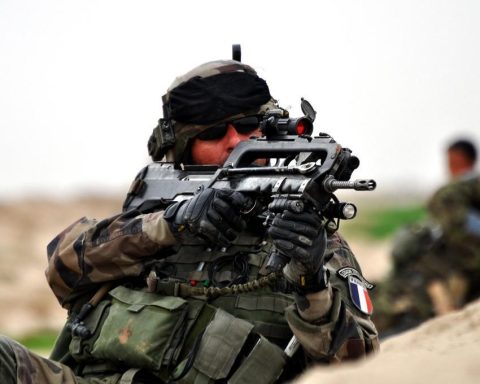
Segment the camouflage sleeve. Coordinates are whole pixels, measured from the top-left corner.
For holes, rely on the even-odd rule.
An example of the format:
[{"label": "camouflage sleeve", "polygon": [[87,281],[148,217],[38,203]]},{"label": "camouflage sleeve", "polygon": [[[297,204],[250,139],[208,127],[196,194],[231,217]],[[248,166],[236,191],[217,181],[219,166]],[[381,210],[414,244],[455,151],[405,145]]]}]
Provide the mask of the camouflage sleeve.
[{"label": "camouflage sleeve", "polygon": [[428,202],[428,211],[431,216],[441,227],[442,231],[454,240],[461,240],[467,231],[475,236],[477,226],[474,224],[477,222],[480,212],[480,177],[468,179],[450,183],[438,190]]},{"label": "camouflage sleeve", "polygon": [[144,260],[163,248],[171,246],[176,242],[163,218],[163,211],[147,214],[133,215],[129,213],[117,215],[99,222],[94,219],[82,218],[70,226],[54,238],[47,246],[48,265],[45,273],[48,283],[62,306],[68,307],[72,293],[95,285],[99,283],[121,279],[128,276],[138,276],[142,271],[142,265]]},{"label": "camouflage sleeve", "polygon": [[329,238],[327,254],[327,268],[330,273],[330,286],[323,291],[306,295],[311,307],[301,311],[297,305],[289,307],[286,314],[289,325],[306,352],[313,360],[330,362],[363,356],[379,349],[378,333],[370,317],[373,308],[368,293],[373,286],[362,277],[360,268],[348,245],[340,235],[335,234]]}]

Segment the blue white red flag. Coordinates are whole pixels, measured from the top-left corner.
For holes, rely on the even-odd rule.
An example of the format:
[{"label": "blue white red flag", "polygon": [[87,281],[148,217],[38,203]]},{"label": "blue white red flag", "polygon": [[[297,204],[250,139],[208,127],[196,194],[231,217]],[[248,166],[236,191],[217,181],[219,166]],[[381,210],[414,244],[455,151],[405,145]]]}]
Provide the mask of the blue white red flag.
[{"label": "blue white red flag", "polygon": [[354,304],[359,310],[368,315],[372,314],[373,308],[372,303],[370,299],[366,285],[363,281],[354,276],[349,276],[348,279],[351,298]]}]

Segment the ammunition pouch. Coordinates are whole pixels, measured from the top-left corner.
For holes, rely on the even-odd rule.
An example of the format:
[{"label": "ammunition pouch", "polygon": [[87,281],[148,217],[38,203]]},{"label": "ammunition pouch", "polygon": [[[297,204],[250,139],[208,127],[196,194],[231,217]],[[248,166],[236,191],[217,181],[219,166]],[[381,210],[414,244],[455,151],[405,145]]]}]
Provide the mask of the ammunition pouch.
[{"label": "ammunition pouch", "polygon": [[110,292],[112,301],[108,315],[105,320],[93,347],[92,354],[96,358],[109,360],[114,359],[128,366],[158,370],[164,365],[168,365],[174,358],[177,348],[182,340],[187,318],[187,302],[180,297],[162,296],[128,289],[121,286]]},{"label": "ammunition pouch", "polygon": [[88,328],[92,336],[85,338],[74,334],[69,348],[72,355],[77,361],[85,363],[104,361],[112,362],[118,366],[145,368],[151,370],[160,370],[162,366],[171,364],[179,354],[188,320],[188,309],[186,300],[178,297],[165,296],[134,290],[120,286],[109,292],[109,298],[100,302],[97,306],[86,318],[82,325]]},{"label": "ammunition pouch", "polygon": [[120,286],[109,292],[108,299],[101,301],[85,319],[83,323],[90,331],[91,336],[82,338],[74,334],[69,348],[72,356],[88,370],[90,366],[104,366],[122,372],[132,368],[145,370],[154,374],[164,381],[173,380],[179,383],[193,383],[199,380],[206,383],[212,383],[220,379],[227,379],[232,383],[247,383],[256,382],[260,377],[262,383],[275,382],[282,372],[286,361],[284,353],[279,347],[252,331],[254,327],[252,323],[238,318],[201,300],[162,295],[135,290]]},{"label": "ammunition pouch", "polygon": [[221,309],[217,309],[214,317],[205,330],[195,357],[193,365],[184,376],[185,367],[188,363],[187,359],[181,362],[173,374],[173,380],[182,384],[199,383],[215,383],[219,380],[234,384],[259,382],[264,383],[274,383],[280,376],[286,363],[286,356],[280,348],[262,336],[252,332],[253,325],[247,321],[237,318]]}]

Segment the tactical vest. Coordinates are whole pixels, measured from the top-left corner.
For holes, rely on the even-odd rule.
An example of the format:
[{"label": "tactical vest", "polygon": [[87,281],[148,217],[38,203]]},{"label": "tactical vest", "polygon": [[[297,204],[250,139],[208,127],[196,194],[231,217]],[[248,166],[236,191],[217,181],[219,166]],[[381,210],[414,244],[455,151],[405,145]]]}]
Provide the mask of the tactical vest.
[{"label": "tactical vest", "polygon": [[[268,274],[264,266],[270,253],[271,244],[260,239],[243,236],[236,240],[232,246],[226,249],[206,250],[203,245],[184,245],[177,254],[162,260],[160,269],[165,268],[170,280],[189,281],[191,285],[207,287],[211,286],[220,287],[245,284]],[[276,340],[281,345],[283,341],[288,340],[293,336],[284,317],[284,311],[286,307],[293,303],[292,295],[281,292],[285,290],[284,281],[276,281],[277,291],[272,290],[271,285],[254,289],[250,292],[243,293],[235,291],[229,294],[223,294],[208,301],[211,305],[218,307],[237,317],[252,322],[255,326],[254,330],[268,338]]]},{"label": "tactical vest", "polygon": [[[127,371],[126,375],[132,380],[138,370],[145,370],[166,382],[191,383],[212,383],[218,380],[226,380],[230,383],[275,383],[284,370],[288,359],[283,350],[293,335],[284,317],[285,308],[293,303],[292,295],[285,293],[285,282],[280,278],[272,284],[258,283],[268,276],[265,266],[272,245],[258,237],[242,235],[227,249],[210,249],[200,242],[182,245],[177,253],[150,265],[151,270],[145,288],[119,286],[110,291],[107,295],[83,321],[83,325],[88,331],[88,337],[75,333],[69,346],[70,353],[83,368],[81,375],[102,375],[109,371]],[[203,290],[207,295],[197,295]],[[122,383],[129,381],[124,377]]]}]

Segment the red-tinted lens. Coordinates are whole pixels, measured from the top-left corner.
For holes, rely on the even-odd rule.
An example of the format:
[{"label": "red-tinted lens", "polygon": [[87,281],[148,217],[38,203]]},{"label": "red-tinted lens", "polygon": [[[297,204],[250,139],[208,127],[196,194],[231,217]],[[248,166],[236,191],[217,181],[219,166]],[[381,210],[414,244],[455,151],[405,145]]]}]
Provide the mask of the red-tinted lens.
[{"label": "red-tinted lens", "polygon": [[303,135],[305,132],[305,127],[303,121],[299,121],[296,128],[297,134],[298,135]]}]

